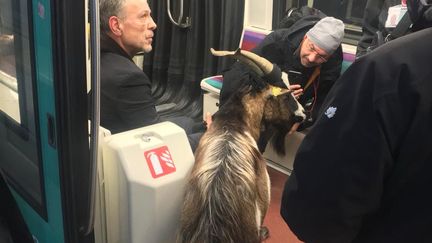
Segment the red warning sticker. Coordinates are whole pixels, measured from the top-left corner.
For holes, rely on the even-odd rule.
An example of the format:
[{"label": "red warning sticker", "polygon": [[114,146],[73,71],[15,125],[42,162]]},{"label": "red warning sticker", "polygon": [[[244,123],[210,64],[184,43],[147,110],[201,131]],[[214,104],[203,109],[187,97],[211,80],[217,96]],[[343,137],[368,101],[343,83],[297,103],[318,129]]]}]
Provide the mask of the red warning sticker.
[{"label": "red warning sticker", "polygon": [[163,146],[163,147],[156,148],[145,152],[144,153],[147,163],[153,178],[157,178],[174,172],[176,171],[176,168],[170,153],[167,146]]}]

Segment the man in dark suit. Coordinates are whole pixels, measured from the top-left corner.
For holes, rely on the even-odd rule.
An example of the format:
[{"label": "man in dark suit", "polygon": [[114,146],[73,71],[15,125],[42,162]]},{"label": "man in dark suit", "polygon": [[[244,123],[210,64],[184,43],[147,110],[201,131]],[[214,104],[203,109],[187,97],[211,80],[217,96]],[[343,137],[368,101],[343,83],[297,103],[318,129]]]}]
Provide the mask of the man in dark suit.
[{"label": "man in dark suit", "polygon": [[[100,0],[101,55],[101,125],[109,130],[113,133],[117,133],[157,123],[162,121],[156,111],[154,98],[151,91],[151,81],[145,73],[135,65],[132,59],[138,52],[150,52],[152,49],[152,43],[155,29],[157,27],[151,15],[151,10],[146,0]],[[200,134],[192,134],[194,126],[192,118],[182,117],[171,120],[182,127],[188,135],[193,150],[199,140]]]},{"label": "man in dark suit", "polygon": [[114,133],[120,132],[156,123],[160,119],[155,108],[155,102],[151,93],[151,81],[143,71],[136,66],[132,59],[139,51],[150,52],[152,49],[152,39],[156,25],[150,14],[151,12],[146,0],[127,0],[121,6],[120,1],[110,1],[100,0],[101,38],[101,125]]}]

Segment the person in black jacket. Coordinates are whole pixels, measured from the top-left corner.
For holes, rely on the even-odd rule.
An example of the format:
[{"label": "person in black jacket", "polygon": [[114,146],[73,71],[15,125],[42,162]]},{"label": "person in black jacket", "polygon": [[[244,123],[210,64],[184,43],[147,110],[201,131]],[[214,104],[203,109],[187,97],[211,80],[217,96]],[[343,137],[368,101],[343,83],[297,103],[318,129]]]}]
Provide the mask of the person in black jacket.
[{"label": "person in black jacket", "polygon": [[[111,131],[111,133],[117,133],[157,123],[162,121],[156,111],[155,104],[156,103],[151,90],[151,81],[145,73],[135,65],[132,59],[138,52],[150,52],[152,49],[152,42],[156,25],[151,15],[151,10],[146,0],[100,0],[101,46],[101,111],[100,115],[101,125]],[[194,150],[202,133],[195,133],[194,127],[197,127],[192,119],[187,117],[177,117],[168,119],[177,124],[183,128],[189,136],[189,141],[193,150]]]},{"label": "person in black jacket", "polygon": [[386,25],[386,20],[387,22],[389,8],[397,5],[401,5],[406,6],[405,0],[368,0],[364,11],[362,29],[362,36],[357,46],[356,57],[359,57],[367,53],[371,49],[375,48],[376,43],[375,37],[376,39],[376,32],[380,31],[384,38],[389,34],[390,34],[395,27],[390,24]]},{"label": "person in black jacket", "polygon": [[[344,26],[343,22],[332,17],[324,17],[320,14],[318,15],[310,15],[297,20],[293,25],[288,28],[278,29],[269,34],[252,52],[261,56],[276,64],[284,71],[288,74],[290,85],[294,95],[304,107],[307,113],[307,118],[300,126],[298,130],[302,130],[312,125],[320,108],[322,102],[336,80],[340,75],[342,62],[343,58],[341,44],[344,34]],[[240,62],[236,62],[230,69],[223,73],[224,81],[220,94],[220,105],[223,106],[230,96],[240,88],[243,83],[253,82],[253,80],[257,78],[251,70]],[[260,151],[264,151],[268,141],[273,133],[266,127],[261,134],[258,143]],[[315,78],[311,78],[312,74],[317,71],[318,67],[321,73]],[[280,80],[273,85],[284,87],[286,86]],[[304,89],[310,78],[312,81],[307,89]]]},{"label": "person in black jacket", "polygon": [[[337,81],[324,102],[322,111],[314,126],[306,136],[297,153],[294,163],[294,169],[285,186],[281,206],[281,214],[291,230],[304,242],[317,243],[379,243],[386,242],[399,243],[412,242],[421,243],[432,242],[430,230],[432,223],[432,195],[429,191],[432,184],[432,151],[430,147],[432,143],[432,63],[432,27],[396,39],[357,60]],[[422,22],[423,27],[432,25]]]},{"label": "person in black jacket", "polygon": [[160,120],[155,108],[155,101],[151,93],[151,81],[143,71],[136,66],[132,59],[139,51],[150,52],[152,49],[152,39],[156,25],[151,16],[151,12],[146,0],[125,0],[122,6],[120,1],[110,1],[100,0],[101,43],[101,125],[114,133],[120,132],[156,123]]},{"label": "person in black jacket", "polygon": [[[257,47],[251,51],[278,65],[284,71],[288,74],[289,80],[295,96],[299,98],[299,102],[310,112],[308,119],[302,127],[306,127],[312,124],[321,103],[332,86],[335,80],[340,76],[342,60],[343,60],[341,44],[344,34],[344,26],[343,22],[332,17],[326,17],[322,19],[317,15],[311,15],[301,19],[288,28],[278,29],[269,34]],[[230,69],[223,73],[224,83],[221,90],[220,99],[220,105],[223,106],[228,98],[239,89],[243,82],[250,82],[254,77],[252,72],[244,65],[237,61]],[[320,73],[307,90],[303,90],[316,67],[320,67]],[[284,83],[275,83],[279,86],[284,87]]]}]

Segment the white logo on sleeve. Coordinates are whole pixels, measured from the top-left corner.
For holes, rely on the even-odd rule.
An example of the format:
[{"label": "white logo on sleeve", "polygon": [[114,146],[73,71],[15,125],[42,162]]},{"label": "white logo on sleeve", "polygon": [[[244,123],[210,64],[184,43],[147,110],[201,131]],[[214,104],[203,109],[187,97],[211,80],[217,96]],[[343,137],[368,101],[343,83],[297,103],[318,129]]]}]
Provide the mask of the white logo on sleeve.
[{"label": "white logo on sleeve", "polygon": [[330,107],[326,110],[325,114],[328,118],[332,118],[335,114],[337,109],[336,107]]}]

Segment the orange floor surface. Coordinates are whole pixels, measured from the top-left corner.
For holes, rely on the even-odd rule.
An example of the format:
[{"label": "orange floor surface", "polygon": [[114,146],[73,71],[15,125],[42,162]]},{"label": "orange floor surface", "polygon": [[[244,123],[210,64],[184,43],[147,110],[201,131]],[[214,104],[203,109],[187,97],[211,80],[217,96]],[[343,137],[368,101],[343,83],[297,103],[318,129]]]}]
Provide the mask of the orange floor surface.
[{"label": "orange floor surface", "polygon": [[267,166],[271,182],[271,204],[269,209],[264,220],[264,225],[269,229],[270,237],[263,243],[302,243],[294,234],[288,227],[282,218],[280,214],[280,207],[283,188],[288,176],[270,167]]}]

